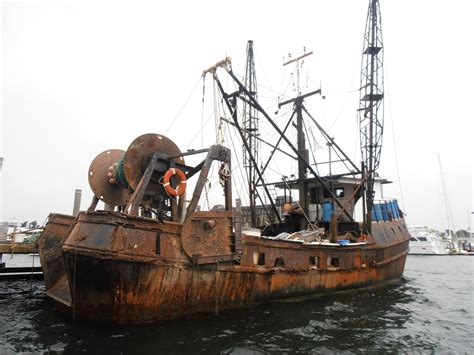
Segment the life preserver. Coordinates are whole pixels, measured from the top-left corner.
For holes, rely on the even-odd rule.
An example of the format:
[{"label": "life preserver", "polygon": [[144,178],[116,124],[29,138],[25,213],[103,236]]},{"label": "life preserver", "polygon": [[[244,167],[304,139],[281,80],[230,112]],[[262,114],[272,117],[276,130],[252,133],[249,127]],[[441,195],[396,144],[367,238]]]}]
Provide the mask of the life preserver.
[{"label": "life preserver", "polygon": [[[186,176],[182,170],[175,168],[169,168],[164,175],[163,180],[163,185],[168,194],[172,196],[181,196],[185,193],[187,180],[186,182]],[[170,180],[172,176],[177,176],[180,180],[176,188],[173,188],[170,183]]]},{"label": "life preserver", "polygon": [[358,239],[359,242],[368,241],[368,235],[362,234],[361,235]]}]

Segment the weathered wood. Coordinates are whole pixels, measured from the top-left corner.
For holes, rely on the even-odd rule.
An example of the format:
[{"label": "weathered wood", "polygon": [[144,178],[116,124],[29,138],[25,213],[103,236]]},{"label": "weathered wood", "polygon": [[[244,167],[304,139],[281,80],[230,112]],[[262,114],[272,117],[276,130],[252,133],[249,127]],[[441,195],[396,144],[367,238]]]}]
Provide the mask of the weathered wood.
[{"label": "weathered wood", "polygon": [[38,251],[37,244],[35,243],[22,243],[4,242],[0,242],[0,254],[4,253],[5,254],[24,254],[37,253]]}]

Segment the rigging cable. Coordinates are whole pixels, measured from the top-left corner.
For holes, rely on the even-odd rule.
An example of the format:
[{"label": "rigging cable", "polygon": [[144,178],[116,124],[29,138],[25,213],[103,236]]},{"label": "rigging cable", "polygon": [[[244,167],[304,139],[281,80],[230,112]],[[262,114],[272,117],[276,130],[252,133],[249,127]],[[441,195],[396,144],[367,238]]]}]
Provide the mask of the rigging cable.
[{"label": "rigging cable", "polygon": [[392,139],[393,139],[395,163],[397,172],[398,184],[400,192],[400,196],[403,208],[405,207],[404,198],[403,194],[399,167],[397,150],[395,134],[394,120],[393,118],[391,102],[390,95],[388,75],[387,62],[386,57],[385,59],[385,65],[386,71],[385,75],[386,79],[385,80],[385,84],[387,89],[388,103],[391,123],[392,129]]},{"label": "rigging cable", "polygon": [[[314,162],[315,168],[315,170],[319,176],[320,174],[320,172],[319,172],[317,163],[316,158],[314,153],[315,149],[312,148],[312,145],[310,141],[308,139],[308,142],[311,153]],[[305,131],[308,136],[307,128],[305,122],[305,120],[302,120]],[[312,137],[314,142],[315,140],[317,144],[317,142],[311,129],[310,127],[311,138]],[[319,147],[319,144],[318,145]]]},{"label": "rigging cable", "polygon": [[198,86],[201,80],[201,76],[198,81],[197,81],[195,85],[185,102],[171,122],[167,129],[166,129],[164,134],[166,135],[170,129],[171,129],[175,122],[181,114],[182,112],[189,102],[194,93]]},{"label": "rigging cable", "polygon": [[[341,161],[349,172],[350,171],[352,170],[346,165],[346,159],[343,159],[340,155],[338,151],[340,150],[338,149],[334,149],[335,152],[337,156]],[[313,121],[313,122],[317,122],[307,110],[303,105],[303,108],[307,114]],[[331,142],[329,141],[329,137],[325,137],[327,142],[333,144],[331,143],[335,141],[334,140],[333,138]]]},{"label": "rigging cable", "polygon": [[[236,192],[239,198],[242,202],[242,198],[240,194],[240,190],[243,190],[243,186],[245,182],[245,179],[242,170],[242,165],[239,160],[237,154],[234,154],[236,161],[236,165],[232,164],[231,169],[231,173],[233,174],[236,170],[239,174],[239,176],[235,175],[240,179],[234,179],[236,180],[240,180],[240,186],[237,190],[237,186],[238,182],[233,180],[235,186],[237,191]],[[234,152],[237,152],[232,135],[230,133],[229,125],[227,124],[224,126],[227,128],[226,133],[228,134]]]}]

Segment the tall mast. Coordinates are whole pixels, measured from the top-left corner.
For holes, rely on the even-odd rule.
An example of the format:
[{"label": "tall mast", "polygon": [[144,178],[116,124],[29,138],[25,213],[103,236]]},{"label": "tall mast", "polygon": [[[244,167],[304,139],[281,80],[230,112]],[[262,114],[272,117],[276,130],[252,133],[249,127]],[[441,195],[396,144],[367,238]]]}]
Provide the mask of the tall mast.
[{"label": "tall mast", "polygon": [[[248,182],[249,198],[249,203],[251,214],[251,220],[252,226],[256,227],[257,221],[255,208],[256,202],[256,193],[257,171],[252,163],[251,154],[256,162],[258,162],[258,155],[260,146],[259,141],[256,137],[258,136],[258,114],[256,108],[244,101],[243,108],[243,114],[242,123],[244,130],[244,138],[249,148],[250,152],[248,152],[245,148],[243,153],[244,163],[246,170]],[[246,69],[244,83],[245,87],[256,100],[257,98],[257,86],[253,46],[253,41],[249,40],[247,44],[247,56]]]},{"label": "tall mast", "polygon": [[[283,64],[285,66],[291,63],[296,63],[296,73],[297,81],[296,85],[297,95],[295,99],[286,102],[294,102],[294,111],[296,112],[297,148],[298,152],[302,159],[298,159],[298,177],[299,199],[299,204],[303,211],[308,211],[308,201],[305,181],[307,177],[307,167],[309,160],[309,153],[306,147],[305,135],[303,128],[303,117],[302,113],[303,107],[303,100],[307,95],[301,95],[300,82],[300,61],[304,58],[312,54],[314,52],[310,52],[288,61]],[[303,216],[301,219],[300,228],[305,228],[306,221]],[[320,93],[320,91],[312,93]],[[286,104],[285,103],[279,104],[281,105]]]},{"label": "tall mast", "polygon": [[441,161],[440,155],[438,152],[438,161],[439,165],[440,173],[442,188],[443,198],[446,216],[446,226],[449,231],[450,235],[454,229],[452,213],[452,212],[449,200],[446,184],[442,166]]},{"label": "tall mast", "polygon": [[378,0],[370,0],[365,31],[361,71],[359,115],[361,155],[363,171],[367,177],[365,189],[367,212],[364,217],[364,221],[368,232],[370,232],[371,226],[372,209],[374,197],[374,180],[376,171],[379,167],[381,151],[383,131],[383,100],[384,96],[383,63],[383,45],[382,38],[380,8]]}]

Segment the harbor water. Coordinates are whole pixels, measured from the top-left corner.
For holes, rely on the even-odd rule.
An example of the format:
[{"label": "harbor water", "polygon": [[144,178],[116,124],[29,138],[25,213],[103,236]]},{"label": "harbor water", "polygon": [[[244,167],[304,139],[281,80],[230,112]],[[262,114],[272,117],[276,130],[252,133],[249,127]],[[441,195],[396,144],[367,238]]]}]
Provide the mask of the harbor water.
[{"label": "harbor water", "polygon": [[40,280],[0,280],[0,354],[17,353],[45,353],[144,354],[207,353],[211,354],[322,353],[433,353],[472,354],[474,347],[474,297],[473,292],[474,256],[408,256],[405,272],[401,283],[372,288],[325,295],[302,300],[298,299],[274,302],[249,309],[225,311],[217,315],[201,315],[144,326],[129,326],[107,325],[75,320],[59,313],[45,296],[45,288]]}]

